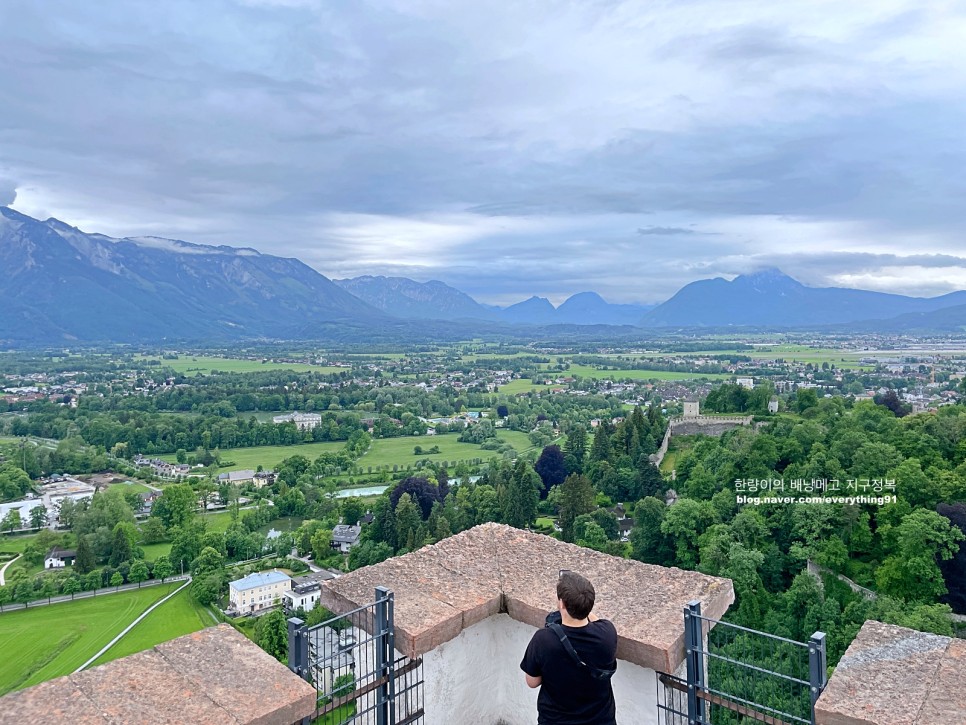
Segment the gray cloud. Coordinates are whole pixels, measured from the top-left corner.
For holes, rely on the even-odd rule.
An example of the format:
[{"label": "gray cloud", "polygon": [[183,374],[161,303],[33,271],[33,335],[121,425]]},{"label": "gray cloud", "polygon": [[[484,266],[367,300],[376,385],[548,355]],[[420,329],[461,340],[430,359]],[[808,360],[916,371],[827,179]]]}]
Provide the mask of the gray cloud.
[{"label": "gray cloud", "polygon": [[[155,234],[300,257],[328,275],[382,273],[441,279],[487,300],[563,295],[594,288],[611,301],[658,301],[699,276],[730,275],[772,262],[811,284],[842,280],[870,286],[879,271],[910,292],[937,293],[966,282],[966,267],[953,261],[966,228],[962,215],[966,64],[964,12],[895,0],[871,7],[832,3],[819,12],[809,0],[782,4],[688,2],[643,5],[635,2],[434,4],[385,1],[342,4],[293,0],[197,3],[175,0],[157,7],[105,0],[96,16],[68,0],[9,0],[0,14],[0,154],[4,174],[17,179],[17,208],[115,235]],[[0,182],[0,202],[14,199]],[[904,283],[895,268],[913,269]]]},{"label": "gray cloud", "polygon": [[699,233],[692,229],[679,227],[671,227],[651,226],[637,229],[637,234],[643,236],[666,236],[693,235]]}]

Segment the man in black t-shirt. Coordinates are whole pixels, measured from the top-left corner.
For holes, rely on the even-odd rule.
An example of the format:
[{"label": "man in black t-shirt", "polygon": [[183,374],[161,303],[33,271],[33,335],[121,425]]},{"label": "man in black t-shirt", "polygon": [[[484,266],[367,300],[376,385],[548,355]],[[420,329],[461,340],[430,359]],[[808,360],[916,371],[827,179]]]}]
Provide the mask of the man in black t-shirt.
[{"label": "man in black t-shirt", "polygon": [[539,725],[616,725],[616,708],[610,678],[601,675],[601,671],[616,669],[617,632],[609,620],[598,619],[591,613],[595,600],[595,588],[587,579],[573,572],[563,571],[557,584],[557,598],[563,632],[575,650],[577,657],[570,653],[555,631],[549,627],[539,630],[533,635],[521,664],[529,688],[540,688],[537,705]]}]

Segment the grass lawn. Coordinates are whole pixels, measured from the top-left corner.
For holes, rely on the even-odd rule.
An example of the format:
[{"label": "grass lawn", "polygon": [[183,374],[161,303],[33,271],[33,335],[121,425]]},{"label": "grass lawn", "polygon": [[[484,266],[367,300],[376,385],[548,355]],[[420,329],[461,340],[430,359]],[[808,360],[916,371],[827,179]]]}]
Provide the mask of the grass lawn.
[{"label": "grass lawn", "polygon": [[[486,460],[498,455],[495,451],[484,450],[478,444],[458,442],[458,433],[451,433],[434,436],[422,436],[379,439],[374,440],[370,450],[356,463],[364,470],[371,466],[390,465],[397,464],[402,466],[425,459],[453,463],[463,460],[481,459]],[[499,431],[498,438],[513,445],[518,452],[522,452],[533,447],[525,433],[514,431]],[[438,445],[440,453],[416,455],[412,452],[417,445],[425,451]]]},{"label": "grass lawn", "polygon": [[[176,373],[185,374],[207,374],[214,371],[242,373],[275,370],[291,370],[297,372],[317,372],[325,374],[341,372],[346,368],[296,363],[262,362],[261,360],[250,360],[203,356],[182,356],[176,360],[161,360],[162,367],[173,369]],[[156,357],[142,357],[141,359],[160,359]]]},{"label": "grass lawn", "polygon": [[144,650],[171,639],[194,632],[216,623],[210,614],[190,596],[186,589],[156,609],[94,663],[97,665]]},{"label": "grass lawn", "polygon": [[28,544],[32,542],[37,536],[37,534],[16,535],[4,534],[0,539],[0,551],[5,551],[22,553]]},{"label": "grass lawn", "polygon": [[502,394],[511,394],[526,393],[532,391],[543,391],[549,389],[554,386],[540,385],[534,385],[530,379],[514,379],[508,383],[499,387],[498,392]]},{"label": "grass lawn", "polygon": [[[311,460],[315,460],[322,452],[336,452],[344,448],[345,442],[328,442],[309,443],[290,446],[258,446],[245,448],[223,449],[219,452],[223,461],[232,461],[231,465],[218,469],[222,472],[238,470],[254,470],[261,464],[265,470],[274,469],[284,459],[296,455],[301,455]],[[167,454],[158,457],[170,462],[176,462],[175,454]]]},{"label": "grass lawn", "polygon": [[670,474],[671,471],[675,469],[678,458],[681,451],[675,450],[668,450],[660,465],[660,471],[665,474]]},{"label": "grass lawn", "polygon": [[147,544],[142,544],[140,545],[144,553],[144,557],[146,561],[156,561],[161,556],[165,556],[169,555],[172,546],[171,542],[161,542],[163,543]]},{"label": "grass lawn", "polygon": [[119,488],[122,492],[149,493],[152,489],[140,482],[128,481],[120,483],[112,484],[111,485]]},{"label": "grass lawn", "polygon": [[148,607],[181,584],[177,582],[142,589],[0,614],[0,650],[5,654],[0,660],[0,695],[72,672],[107,643]]}]

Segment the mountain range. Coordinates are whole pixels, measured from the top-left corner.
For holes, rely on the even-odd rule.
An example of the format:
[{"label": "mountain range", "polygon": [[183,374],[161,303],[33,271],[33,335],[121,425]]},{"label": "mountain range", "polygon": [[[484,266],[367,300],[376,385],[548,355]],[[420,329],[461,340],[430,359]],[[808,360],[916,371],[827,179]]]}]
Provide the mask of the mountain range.
[{"label": "mountain range", "polygon": [[[928,326],[932,323],[929,313],[966,304],[966,291],[960,291],[933,298],[921,298],[845,288],[810,288],[774,268],[747,275],[741,275],[730,281],[720,278],[697,281],[686,285],[671,298],[644,315],[639,322],[640,326],[650,328],[675,327],[713,327],[744,326],[797,328],[880,320],[916,313],[921,324]],[[959,324],[966,324],[966,317]]]},{"label": "mountain range", "polygon": [[383,324],[392,318],[350,294],[299,260],[265,255],[251,249],[207,246],[153,237],[115,239],[100,234],[87,234],[53,218],[42,222],[5,207],[0,207],[0,267],[5,271],[0,279],[0,339],[11,341],[129,341],[169,339],[190,340],[296,336],[316,327],[321,334],[331,325],[369,326]]},{"label": "mountain range", "polygon": [[356,278],[332,280],[347,291],[388,314],[411,319],[461,320],[476,319],[514,324],[543,325],[571,324],[584,325],[636,325],[651,306],[607,303],[598,293],[588,291],[573,295],[556,309],[548,299],[535,296],[504,308],[481,304],[465,293],[437,280],[421,283],[407,278],[364,275]]},{"label": "mountain range", "polygon": [[421,283],[406,278],[366,276],[332,281],[299,260],[259,253],[254,249],[204,245],[156,237],[115,238],[85,232],[55,219],[41,221],[0,206],[0,344],[69,342],[220,341],[261,338],[284,339],[413,339],[432,335],[461,340],[469,330],[494,335],[532,337],[537,334],[628,335],[638,326],[655,332],[705,328],[823,328],[843,324],[854,330],[905,333],[921,331],[962,332],[966,327],[966,290],[928,299],[851,289],[807,287],[774,268],[728,280],[720,278],[692,282],[659,306],[610,304],[594,291],[577,293],[556,308],[548,299],[536,296],[504,308],[482,304],[440,280]]}]

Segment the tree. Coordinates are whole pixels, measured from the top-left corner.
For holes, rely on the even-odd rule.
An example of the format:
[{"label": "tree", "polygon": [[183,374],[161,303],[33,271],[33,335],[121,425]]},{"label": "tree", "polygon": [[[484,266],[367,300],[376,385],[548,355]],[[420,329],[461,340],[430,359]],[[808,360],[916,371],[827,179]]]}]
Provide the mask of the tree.
[{"label": "tree", "polygon": [[10,586],[0,586],[0,613],[4,612],[3,611],[3,606],[11,601],[13,597],[13,592]]},{"label": "tree", "polygon": [[132,564],[128,576],[128,580],[132,582],[137,582],[139,589],[142,582],[148,579],[149,573],[146,563],[141,559],[137,559]]},{"label": "tree", "polygon": [[360,545],[353,547],[350,551],[348,559],[348,567],[351,572],[359,568],[376,564],[391,558],[393,554],[391,547],[386,542],[380,542],[376,543],[371,541],[363,541]]},{"label": "tree", "polygon": [[661,527],[667,507],[663,501],[653,496],[644,498],[636,504],[634,511],[635,523],[630,535],[631,551],[632,558],[643,562],[667,566],[673,564],[674,550],[666,535],[662,532]]},{"label": "tree", "polygon": [[94,568],[96,564],[94,554],[88,536],[82,535],[78,537],[74,567],[77,572],[83,574],[91,572]]},{"label": "tree", "polygon": [[197,558],[191,562],[191,570],[193,575],[200,577],[213,572],[220,571],[224,566],[224,558],[220,552],[214,548],[209,546],[202,549]]},{"label": "tree", "polygon": [[134,527],[124,522],[120,522],[114,528],[112,538],[111,552],[109,562],[111,566],[117,567],[123,562],[130,561],[133,557],[133,547],[131,537],[136,534],[128,529]]},{"label": "tree", "polygon": [[160,579],[163,583],[165,579],[173,574],[173,568],[170,561],[167,556],[162,555],[155,561],[154,570],[154,576]]},{"label": "tree", "polygon": [[20,509],[10,509],[8,512],[0,522],[0,530],[5,531],[10,531],[22,529],[22,523],[20,513]]},{"label": "tree", "polygon": [[577,541],[578,545],[582,546],[603,552],[607,550],[609,541],[603,529],[595,521],[591,520],[585,524],[583,533],[581,538]]},{"label": "tree", "polygon": [[696,501],[692,499],[682,498],[668,508],[664,520],[661,525],[661,531],[672,539],[675,545],[677,565],[686,569],[696,569],[698,562],[698,536],[717,521],[717,515],[710,501]]},{"label": "tree", "polygon": [[396,485],[390,493],[390,501],[394,510],[398,507],[399,499],[407,493],[413,501],[417,503],[421,512],[421,519],[424,520],[428,517],[434,503],[442,501],[439,488],[424,477],[413,476],[405,479]]},{"label": "tree", "polygon": [[574,474],[566,478],[561,487],[559,521],[562,531],[562,536],[565,541],[573,541],[573,527],[575,519],[580,515],[590,513],[596,509],[596,494],[588,478],[582,475]]},{"label": "tree", "polygon": [[[961,544],[958,552],[951,559],[941,559],[939,565],[943,575],[948,593],[944,601],[950,605],[954,611],[960,614],[966,614],[966,544]],[[937,508],[937,512],[946,518],[966,536],[966,504],[940,504]]]},{"label": "tree", "polygon": [[152,515],[160,518],[166,528],[170,528],[176,526],[183,527],[192,520],[197,509],[197,496],[189,484],[175,484],[165,487],[161,496],[155,503],[152,509]]},{"label": "tree", "polygon": [[502,488],[503,492],[502,511],[504,523],[517,528],[524,528],[534,521],[540,496],[539,476],[527,462],[521,459],[517,463],[508,483]]},{"label": "tree", "polygon": [[288,651],[288,631],[285,616],[281,610],[276,609],[271,612],[258,618],[256,623],[254,637],[257,644],[264,650],[281,662],[287,661]]},{"label": "tree", "polygon": [[403,493],[395,508],[396,530],[396,539],[403,548],[409,543],[415,543],[413,539],[416,531],[422,522],[419,512],[419,508],[408,493]]},{"label": "tree", "polygon": [[932,603],[947,592],[937,560],[950,560],[960,549],[960,543],[966,536],[946,518],[935,512],[919,509],[903,517],[897,532],[897,552],[885,560],[876,575],[877,584],[882,593],[910,602]]},{"label": "tree", "polygon": [[123,577],[119,571],[115,571],[112,575],[110,579],[110,585],[115,587],[116,591],[123,582]]},{"label": "tree", "polygon": [[30,514],[31,528],[38,529],[46,526],[48,518],[47,514],[47,510],[45,506],[40,505],[30,509]]},{"label": "tree", "polygon": [[74,599],[74,595],[80,591],[81,591],[81,583],[78,577],[74,576],[69,576],[64,582],[61,590],[64,595],[70,595],[72,600]]},{"label": "tree", "polygon": [[198,577],[194,578],[191,587],[191,594],[201,605],[209,605],[217,601],[222,595],[226,579],[225,575],[223,571],[214,571]]},{"label": "tree", "polygon": [[311,547],[313,559],[318,563],[323,561],[331,555],[334,551],[331,545],[333,533],[331,529],[322,527],[317,529],[311,538]]},{"label": "tree", "polygon": [[160,518],[151,516],[140,526],[142,541],[146,544],[152,544],[159,543],[165,540],[166,533],[164,525]]},{"label": "tree", "polygon": [[586,429],[582,426],[576,426],[569,431],[565,445],[564,450],[567,473],[581,473],[583,470],[583,465],[587,449],[587,436]]},{"label": "tree", "polygon": [[534,465],[534,469],[539,476],[543,484],[540,490],[540,498],[545,498],[549,489],[553,486],[563,483],[567,475],[567,468],[564,455],[558,445],[550,445],[545,447]]},{"label": "tree", "polygon": [[356,525],[363,517],[365,513],[364,507],[359,497],[352,496],[346,497],[342,505],[342,516],[344,524],[352,525]]}]

